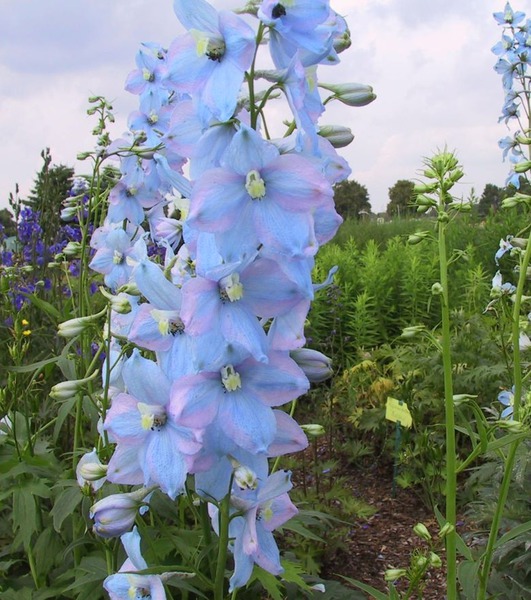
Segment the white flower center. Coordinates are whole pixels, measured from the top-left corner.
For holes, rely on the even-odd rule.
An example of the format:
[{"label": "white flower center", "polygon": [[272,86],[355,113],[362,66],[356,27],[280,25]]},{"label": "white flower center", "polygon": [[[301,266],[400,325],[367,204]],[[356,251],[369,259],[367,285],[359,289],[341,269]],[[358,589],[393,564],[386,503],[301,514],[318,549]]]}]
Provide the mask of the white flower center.
[{"label": "white flower center", "polygon": [[150,405],[142,402],[138,402],[137,405],[138,410],[141,416],[141,425],[144,430],[159,431],[166,424],[167,416],[164,407],[159,405]]},{"label": "white flower center", "polygon": [[245,187],[249,195],[253,199],[261,199],[265,196],[266,192],[265,182],[261,177],[259,172],[256,170],[252,170],[247,173]]},{"label": "white flower center", "polygon": [[236,372],[233,366],[229,364],[222,368],[220,372],[223,385],[227,391],[231,392],[241,388],[241,379],[240,375]]},{"label": "white flower center", "polygon": [[243,296],[243,286],[240,281],[238,273],[233,273],[221,279],[219,283],[220,292],[220,296],[222,300],[229,300],[230,302],[234,302],[240,300]]}]

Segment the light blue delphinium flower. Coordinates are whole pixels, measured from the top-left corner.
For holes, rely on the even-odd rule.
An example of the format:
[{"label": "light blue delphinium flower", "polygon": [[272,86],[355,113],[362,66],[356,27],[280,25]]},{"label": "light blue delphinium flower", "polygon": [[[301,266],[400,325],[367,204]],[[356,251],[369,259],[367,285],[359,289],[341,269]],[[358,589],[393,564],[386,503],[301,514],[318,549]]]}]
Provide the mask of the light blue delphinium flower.
[{"label": "light blue delphinium flower", "polygon": [[313,255],[317,250],[312,212],[332,202],[333,188],[311,160],[297,154],[280,154],[275,146],[261,137],[259,133],[242,124],[222,160],[222,167],[207,171],[195,183],[192,192],[190,214],[187,223],[190,228],[215,233],[219,252],[223,258],[235,247],[245,246],[250,252],[261,244],[287,256]]},{"label": "light blue delphinium flower", "polygon": [[[167,409],[170,396],[171,383],[156,363],[140,356],[139,352],[135,350],[132,356],[123,364],[122,375],[128,393],[120,393],[113,397],[111,407],[106,416],[103,428],[110,433],[110,439],[118,445],[109,463],[107,479],[114,483],[131,484],[158,485],[164,493],[174,498],[182,491],[187,475],[192,469],[194,457],[201,449],[200,436],[200,427],[192,429],[182,424],[178,416]],[[190,407],[188,411],[194,415],[194,407]],[[196,421],[201,423],[201,418],[196,416]]]},{"label": "light blue delphinium flower", "polygon": [[507,25],[515,26],[522,21],[525,17],[525,13],[518,11],[514,12],[509,3],[507,1],[503,12],[492,13],[498,24],[506,26]]},{"label": "light blue delphinium flower", "polygon": [[227,121],[233,116],[245,72],[251,64],[255,49],[255,34],[251,27],[240,17],[229,11],[223,10],[219,12],[204,0],[174,0],[174,9],[179,19],[189,32],[175,39],[170,46],[168,53],[168,69],[165,86],[180,93],[194,93],[202,106],[208,109],[209,114],[222,121]]},{"label": "light blue delphinium flower", "polygon": [[[292,473],[285,471],[277,471],[262,482],[257,477],[252,482],[252,477],[247,477],[248,485],[244,487],[234,486],[231,495],[231,511],[242,515],[233,517],[229,526],[229,535],[232,540],[230,547],[234,555],[235,569],[230,581],[229,592],[246,584],[250,577],[255,563],[272,574],[278,575],[283,572],[278,548],[272,532],[294,516],[298,511],[289,498],[288,493],[292,486],[290,477]],[[209,510],[214,529],[218,531],[218,509],[209,504]]]},{"label": "light blue delphinium flower", "polygon": [[132,531],[121,536],[121,540],[128,557],[120,569],[118,573],[107,577],[104,581],[103,585],[112,600],[166,600],[166,595],[162,581],[172,575],[168,572],[161,575],[140,575],[133,572],[149,568],[141,553],[140,545],[141,539],[136,527]]},{"label": "light blue delphinium flower", "polygon": [[510,390],[504,390],[498,394],[498,400],[502,405],[506,407],[502,411],[500,416],[503,420],[504,418],[513,419],[514,403],[514,387]]},{"label": "light blue delphinium flower", "polygon": [[306,66],[317,64],[328,57],[333,51],[333,45],[337,31],[342,25],[335,19],[329,19],[331,12],[328,0],[290,0],[283,3],[276,0],[263,0],[258,11],[258,16],[262,22],[270,28],[270,50],[273,61],[277,68],[286,68],[295,54],[299,53],[302,64]]}]

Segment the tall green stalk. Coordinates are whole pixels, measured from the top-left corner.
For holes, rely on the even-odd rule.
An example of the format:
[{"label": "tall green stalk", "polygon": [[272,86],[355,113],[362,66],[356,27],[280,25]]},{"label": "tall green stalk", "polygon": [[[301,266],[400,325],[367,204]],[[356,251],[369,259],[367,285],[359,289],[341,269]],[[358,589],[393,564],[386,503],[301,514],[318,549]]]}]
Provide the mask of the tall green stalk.
[{"label": "tall green stalk", "polygon": [[444,209],[444,193],[441,189],[440,194],[438,229],[439,266],[441,287],[442,353],[444,380],[445,413],[446,431],[446,508],[445,517],[447,522],[454,527],[446,537],[447,581],[447,600],[456,599],[457,562],[456,551],[456,534],[455,530],[456,520],[456,458],[455,421],[453,395],[453,383],[451,353],[451,341],[448,284],[448,262],[446,240],[446,232],[447,224]]},{"label": "tall green stalk", "polygon": [[[506,504],[509,491],[517,452],[521,439],[515,439],[510,445],[504,468],[504,472],[487,544],[479,573],[479,583],[478,600],[485,600],[487,596],[487,588],[493,557],[494,550],[504,509]],[[514,300],[512,319],[513,370],[514,395],[513,418],[518,422],[520,413],[522,390],[522,374],[519,343],[520,331],[520,315],[521,305],[527,273],[531,258],[531,233],[527,241],[527,248],[520,265],[520,274]]]},{"label": "tall green stalk", "polygon": [[[442,340],[440,344],[443,366],[446,440],[446,497],[445,518],[450,530],[445,537],[447,570],[446,580],[447,584],[447,600],[457,600],[457,534],[455,530],[456,522],[457,488],[457,468],[453,382],[452,366],[448,271],[449,263],[447,245],[447,228],[452,216],[456,215],[459,211],[466,210],[467,206],[456,202],[448,191],[464,175],[455,156],[445,150],[426,160],[424,174],[431,182],[414,186],[417,193],[417,210],[422,213],[434,208],[437,212],[437,237],[439,261],[439,283],[432,286],[432,293],[441,296],[441,314]],[[429,236],[428,232],[416,234],[415,244]]]}]

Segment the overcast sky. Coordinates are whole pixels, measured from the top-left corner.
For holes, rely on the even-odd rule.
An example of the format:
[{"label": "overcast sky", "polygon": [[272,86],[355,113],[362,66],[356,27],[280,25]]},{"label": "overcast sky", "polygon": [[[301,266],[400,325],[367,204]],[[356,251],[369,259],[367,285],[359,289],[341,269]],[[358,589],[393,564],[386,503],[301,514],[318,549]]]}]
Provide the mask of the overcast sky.
[{"label": "overcast sky", "polygon": [[[424,157],[445,146],[456,151],[466,175],[457,193],[468,198],[472,186],[479,197],[486,183],[504,186],[509,166],[503,163],[497,141],[506,135],[505,125],[497,123],[504,97],[499,76],[492,70],[496,58],[490,50],[502,33],[491,14],[504,9],[505,0],[330,0],[333,8],[348,19],[353,45],[341,55],[341,65],[321,68],[318,75],[323,82],[352,81],[371,84],[379,98],[368,107],[354,108],[330,104],[320,123],[349,125],[355,135],[354,143],[341,151],[351,165],[353,178],[367,187],[373,211],[386,210],[389,189],[399,179],[416,179]],[[173,12],[172,0],[0,0],[0,208],[7,206],[8,195],[19,182],[22,197],[27,194],[42,163],[41,149],[50,147],[54,163],[74,166],[77,174],[85,173],[85,163],[76,163],[76,154],[95,145],[90,132],[96,121],[86,115],[87,97],[98,93],[113,101],[116,119],[112,137],[119,137],[126,129],[127,115],[136,108],[136,97],[123,90],[126,75],[135,67],[134,58],[140,42],[154,41],[167,46],[182,30]],[[231,8],[241,4],[232,0],[214,0],[214,6]],[[522,0],[513,2],[513,9],[526,10]]]}]

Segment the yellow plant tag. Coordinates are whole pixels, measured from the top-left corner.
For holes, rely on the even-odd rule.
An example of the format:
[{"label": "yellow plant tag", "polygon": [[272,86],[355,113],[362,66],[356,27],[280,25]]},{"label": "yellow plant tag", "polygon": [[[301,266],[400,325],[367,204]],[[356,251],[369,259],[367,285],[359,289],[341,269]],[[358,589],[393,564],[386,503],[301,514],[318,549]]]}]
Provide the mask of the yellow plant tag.
[{"label": "yellow plant tag", "polygon": [[386,405],[386,409],[385,418],[393,422],[399,422],[403,427],[410,428],[412,424],[412,417],[410,412],[406,403],[391,397],[388,397]]}]

